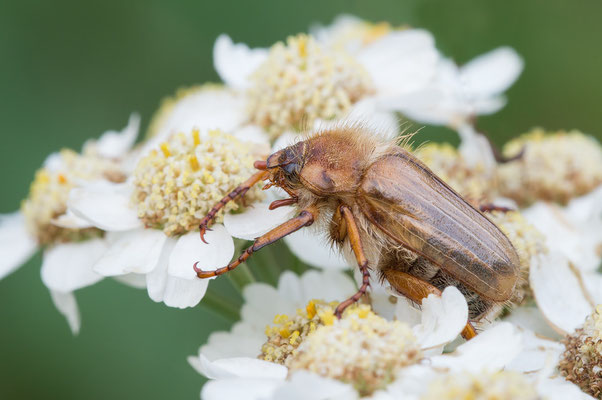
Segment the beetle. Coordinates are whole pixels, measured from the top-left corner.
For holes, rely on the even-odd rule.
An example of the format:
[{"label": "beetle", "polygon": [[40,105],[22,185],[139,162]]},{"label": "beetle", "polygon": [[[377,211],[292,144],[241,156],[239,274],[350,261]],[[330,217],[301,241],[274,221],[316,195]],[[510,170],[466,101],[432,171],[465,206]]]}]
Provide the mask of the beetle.
[{"label": "beetle", "polygon": [[[203,241],[205,232],[218,211],[228,202],[245,194],[251,186],[263,180],[286,191],[291,197],[271,203],[270,210],[285,205],[294,205],[298,211],[296,216],[256,239],[253,244],[227,266],[213,271],[205,271],[193,265],[198,277],[207,278],[223,274],[233,269],[263,247],[306,226],[317,224],[327,230],[333,244],[355,259],[362,274],[362,283],[356,294],[338,305],[334,313],[339,317],[345,308],[360,299],[370,287],[371,272],[376,270],[395,290],[418,304],[431,293],[439,294],[447,285],[457,286],[467,299],[471,320],[478,320],[492,304],[508,301],[512,295],[519,276],[519,258],[510,241],[494,223],[457,193],[412,154],[397,143],[382,139],[368,128],[357,125],[339,126],[319,132],[272,154],[264,161],[254,162],[258,172],[222,199],[200,222],[200,234]],[[469,322],[462,335],[469,339],[477,333]]]}]

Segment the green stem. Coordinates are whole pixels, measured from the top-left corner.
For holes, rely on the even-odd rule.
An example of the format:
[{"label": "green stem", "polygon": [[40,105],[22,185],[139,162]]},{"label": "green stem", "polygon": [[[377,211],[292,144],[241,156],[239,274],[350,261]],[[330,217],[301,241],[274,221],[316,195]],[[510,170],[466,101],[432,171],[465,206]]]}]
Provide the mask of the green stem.
[{"label": "green stem", "polygon": [[220,295],[214,291],[208,290],[202,300],[201,305],[213,312],[227,319],[232,322],[238,321],[239,317],[239,306],[233,302],[231,297],[226,297]]}]

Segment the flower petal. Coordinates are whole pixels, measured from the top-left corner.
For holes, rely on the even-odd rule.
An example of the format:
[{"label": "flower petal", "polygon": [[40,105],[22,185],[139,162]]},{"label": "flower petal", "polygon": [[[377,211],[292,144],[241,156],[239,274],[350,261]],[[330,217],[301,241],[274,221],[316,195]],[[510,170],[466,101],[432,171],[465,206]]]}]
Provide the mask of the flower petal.
[{"label": "flower petal", "polygon": [[308,228],[303,228],[298,231],[284,238],[290,250],[301,260],[309,265],[321,268],[344,269],[349,268],[349,265],[342,255],[331,246],[329,242],[319,233],[314,229]]},{"label": "flower petal", "polygon": [[323,377],[311,372],[303,370],[299,370],[294,372],[289,379],[277,388],[272,398],[275,399],[286,399],[295,400],[310,399],[314,400],[341,399],[351,400],[358,398],[357,392],[351,385],[329,378]]},{"label": "flower petal", "polygon": [[23,215],[19,212],[14,212],[16,213],[0,215],[0,280],[15,270],[27,261],[35,252],[37,248],[37,243],[27,232]]},{"label": "flower petal", "polygon": [[304,273],[300,278],[303,295],[303,303],[296,305],[299,307],[304,307],[308,301],[315,299],[319,299],[327,301],[342,301],[348,298],[352,295],[356,293],[357,289],[352,278],[339,271],[329,270],[319,271],[311,270]]},{"label": "flower petal", "polygon": [[502,369],[512,361],[518,354],[521,350],[521,336],[517,329],[509,323],[502,322],[481,333],[469,341],[459,346],[453,353],[431,357],[432,366],[437,367],[448,368],[454,371],[467,371],[477,373],[484,369],[493,370]]},{"label": "flower petal", "polygon": [[102,239],[93,239],[75,243],[58,244],[45,250],[43,256],[41,271],[42,282],[50,289],[61,292],[70,292],[93,284],[103,279],[102,276],[93,271],[92,267],[107,249],[106,242]]},{"label": "flower petal", "polygon": [[132,231],[112,233],[111,237],[113,240],[108,249],[96,263],[93,270],[104,276],[111,276],[122,275],[131,273],[144,274],[153,270],[158,263],[160,254],[167,237],[162,231],[153,229],[141,229]]},{"label": "flower petal", "polygon": [[295,208],[287,206],[278,208],[274,210],[269,210],[269,203],[256,203],[248,207],[241,213],[237,214],[227,213],[224,217],[224,225],[227,231],[234,237],[247,240],[252,240],[264,234],[270,230],[292,218]]},{"label": "flower petal", "polygon": [[107,158],[119,158],[126,154],[132,147],[136,140],[138,134],[140,123],[140,116],[136,113],[131,114],[127,125],[121,132],[111,131],[106,132],[96,141],[88,142],[93,145],[97,153],[101,156]]},{"label": "flower petal", "polygon": [[199,268],[206,270],[214,270],[228,264],[232,258],[234,251],[234,244],[232,238],[228,233],[223,225],[217,224],[212,226],[211,230],[206,233],[205,238],[208,243],[204,243],[200,240],[199,233],[194,231],[181,236],[177,241],[176,245],[169,258],[168,272],[170,276],[190,280],[199,280],[194,271],[193,266],[195,262],[199,261]]},{"label": "flower petal", "polygon": [[246,44],[242,43],[234,44],[230,37],[225,34],[221,34],[216,40],[213,51],[214,66],[222,81],[232,88],[243,89],[249,86],[248,79],[251,73],[255,71],[266,59],[268,55],[268,50],[262,48],[250,49]]},{"label": "flower petal", "polygon": [[539,338],[533,332],[526,330],[521,330],[522,335],[522,350],[518,355],[506,368],[512,370],[526,373],[539,371],[549,366],[553,367],[557,366],[560,355],[564,350],[564,346],[557,341]]},{"label": "flower petal", "polygon": [[554,329],[563,334],[571,333],[583,323],[592,310],[592,305],[588,300],[579,276],[571,267],[569,260],[562,254],[555,252],[550,252],[541,263],[531,263],[529,281],[537,304],[546,319]]},{"label": "flower petal", "polygon": [[415,91],[423,87],[434,77],[439,54],[434,45],[434,40],[431,34],[424,30],[412,29],[403,31],[395,31],[386,35],[380,39],[367,46],[358,53],[358,59],[369,72],[379,93],[390,94],[400,94]]},{"label": "flower petal", "polygon": [[201,353],[198,357],[188,357],[188,362],[201,374],[210,379],[221,379],[238,377],[241,378],[260,378],[285,379],[288,373],[288,369],[282,365],[254,358],[246,357],[240,357],[219,359],[211,361]]},{"label": "flower petal", "polygon": [[265,130],[259,126],[247,124],[235,130],[232,134],[240,140],[242,141],[261,144],[269,144],[270,141],[269,136]]},{"label": "flower petal", "polygon": [[67,210],[66,212],[50,221],[53,225],[65,228],[74,229],[80,229],[94,227],[94,225],[87,220],[79,217],[72,212],[71,210]]},{"label": "flower petal", "polygon": [[466,325],[468,318],[468,307],[465,298],[456,287],[450,286],[445,289],[440,297],[432,294],[422,301],[422,319],[421,323],[413,328],[414,333],[423,349],[428,349],[444,345],[452,341],[459,335]]},{"label": "flower petal", "polygon": [[577,400],[595,400],[594,398],[581,391],[579,387],[561,377],[559,377],[552,379],[540,379],[537,385],[537,391],[539,396],[548,400],[564,400],[568,399]]},{"label": "flower petal", "polygon": [[480,97],[489,97],[503,92],[514,83],[522,71],[524,66],[524,62],[514,49],[507,47],[500,47],[475,58],[460,68],[460,78],[466,91]]},{"label": "flower petal", "polygon": [[184,279],[173,277],[168,274],[168,265],[171,254],[177,243],[174,239],[168,238],[165,243],[161,252],[156,268],[147,274],[147,290],[150,298],[157,302],[163,301],[168,306],[178,308],[183,308],[192,307],[198,304],[206,292],[208,285],[208,280],[204,279]]},{"label": "flower petal", "polygon": [[208,400],[241,399],[250,400],[263,400],[268,399],[282,382],[280,379],[258,379],[230,378],[210,381],[205,384],[201,392],[201,400]]},{"label": "flower petal", "polygon": [[103,230],[110,231],[123,231],[135,229],[142,227],[142,223],[138,218],[135,209],[130,207],[131,187],[128,183],[120,184],[115,184],[103,181],[98,181],[71,190],[67,206],[76,216],[88,220],[95,226]]},{"label": "flower petal", "polygon": [[129,273],[129,274],[115,276],[114,279],[124,284],[137,289],[142,289],[146,288],[146,275],[144,274]]},{"label": "flower petal", "polygon": [[211,360],[216,360],[222,358],[245,357],[251,357],[255,358],[261,351],[261,346],[266,342],[265,328],[265,324],[254,324],[253,321],[247,322],[237,322],[229,332],[222,331],[214,332],[209,336],[206,344],[202,346],[199,353]]},{"label": "flower petal", "polygon": [[78,335],[81,324],[80,312],[75,297],[72,292],[61,292],[53,290],[50,290],[51,299],[59,312],[66,318],[73,335]]},{"label": "flower petal", "polygon": [[522,306],[512,310],[508,316],[504,318],[504,321],[510,322],[524,330],[531,331],[542,337],[555,340],[559,340],[563,337],[552,329],[539,309],[534,306]]}]

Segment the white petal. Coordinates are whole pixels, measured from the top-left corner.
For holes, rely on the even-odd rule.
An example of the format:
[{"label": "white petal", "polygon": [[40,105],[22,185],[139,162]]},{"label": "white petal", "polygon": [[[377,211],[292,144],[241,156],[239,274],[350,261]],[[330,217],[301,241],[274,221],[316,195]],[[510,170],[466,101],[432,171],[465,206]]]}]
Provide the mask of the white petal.
[{"label": "white petal", "polygon": [[80,229],[94,227],[94,225],[87,220],[79,217],[70,210],[67,211],[51,221],[53,225],[65,228],[74,229]]},{"label": "white petal", "polygon": [[308,371],[300,370],[293,373],[291,377],[278,387],[272,397],[272,399],[293,400],[303,400],[307,399],[318,400],[332,400],[336,399],[341,400],[348,400],[358,398],[358,394],[351,385],[332,379],[320,376]]},{"label": "white petal", "polygon": [[516,80],[522,71],[524,63],[521,57],[517,54],[515,50],[509,47],[501,47],[480,56],[472,60],[460,69],[460,78],[464,86],[465,90],[479,96],[484,97],[492,96],[501,93],[511,86]]},{"label": "white petal", "polygon": [[244,98],[230,90],[220,87],[201,87],[196,90],[191,91],[177,101],[159,128],[155,136],[145,144],[141,155],[145,155],[147,151],[158,146],[162,142],[168,139],[172,134],[182,132],[188,135],[194,129],[198,129],[203,137],[212,129],[219,129],[229,133],[233,131],[245,122],[246,118]]},{"label": "white petal", "polygon": [[266,233],[270,230],[292,218],[295,208],[286,206],[277,208],[274,210],[269,210],[269,203],[256,203],[238,214],[227,213],[224,217],[224,225],[227,231],[234,237],[248,240],[252,240]]},{"label": "white petal", "polygon": [[255,358],[245,357],[228,358],[211,361],[201,353],[198,357],[188,357],[189,363],[201,374],[210,379],[221,379],[238,377],[241,378],[265,378],[280,379],[284,380],[287,376],[288,370],[285,366]]},{"label": "white petal", "polygon": [[577,273],[571,269],[570,262],[560,253],[551,252],[539,263],[531,263],[529,281],[538,306],[551,326],[563,334],[570,333],[583,324],[586,318],[592,312],[592,306],[584,293],[583,286]]},{"label": "white petal", "polygon": [[120,184],[114,184],[102,181],[92,183],[83,187],[75,188],[70,191],[67,207],[77,216],[87,220],[99,228],[108,231],[123,231],[135,229],[142,227],[142,223],[138,218],[135,209],[130,207],[131,193],[132,188],[128,183]]},{"label": "white petal", "polygon": [[518,355],[507,367],[508,369],[526,373],[539,371],[547,367],[555,367],[558,363],[560,355],[564,350],[564,346],[557,341],[539,338],[531,331],[522,330],[522,350]]},{"label": "white petal", "polygon": [[245,357],[256,358],[266,340],[265,329],[265,324],[263,320],[256,327],[253,323],[243,322],[235,323],[230,332],[220,331],[222,332],[213,332],[209,337],[206,344],[201,347],[200,353],[210,360],[216,360],[222,358]]},{"label": "white petal", "polygon": [[114,277],[114,279],[124,284],[137,289],[142,289],[146,288],[146,274],[141,274],[129,273],[131,274],[119,275]]},{"label": "white petal", "polygon": [[242,141],[261,144],[269,144],[270,141],[269,136],[265,130],[259,126],[255,125],[246,125],[235,130],[232,134],[240,140]]},{"label": "white petal", "polygon": [[548,400],[564,400],[568,399],[575,400],[595,400],[594,398],[582,392],[579,387],[561,377],[558,377],[553,379],[544,379],[540,380],[537,386],[537,391],[539,396]]},{"label": "white petal", "polygon": [[243,290],[243,295],[245,302],[241,310],[241,320],[251,322],[257,326],[264,326],[272,323],[273,319],[276,314],[289,314],[294,313],[298,305],[294,304],[291,300],[286,297],[281,297],[277,290],[271,286],[263,283],[257,283],[246,286]]},{"label": "white petal", "polygon": [[445,289],[440,297],[432,294],[422,301],[422,319],[421,324],[414,327],[413,329],[415,336],[419,339],[421,347],[425,349],[437,347],[448,343],[452,341],[459,335],[466,325],[468,318],[468,308],[466,300],[456,287],[450,286]]},{"label": "white petal", "polygon": [[458,129],[461,140],[458,150],[468,165],[473,167],[484,168],[490,173],[493,179],[497,166],[497,162],[493,153],[491,145],[485,136],[477,132],[471,124],[462,124]]},{"label": "white petal", "polygon": [[169,258],[168,274],[173,277],[189,280],[199,280],[194,271],[193,267],[194,263],[199,262],[198,267],[205,270],[213,270],[227,265],[232,258],[234,251],[234,244],[232,238],[221,223],[212,226],[211,230],[206,233],[205,238],[208,243],[203,243],[199,237],[199,233],[194,231],[184,235],[179,238]]},{"label": "white petal", "polygon": [[321,268],[346,269],[349,265],[342,255],[330,245],[329,241],[314,229],[303,228],[298,231],[284,238],[290,250],[301,260],[309,265]]},{"label": "white petal", "polygon": [[562,336],[552,329],[539,309],[534,306],[521,306],[511,311],[510,315],[504,318],[504,321],[510,322],[517,326],[529,331],[531,331],[545,338],[556,340],[560,340]]},{"label": "white petal", "polygon": [[141,229],[137,230],[124,232],[117,232],[112,235],[113,240],[108,249],[96,263],[93,269],[98,273],[104,276],[111,276],[122,275],[131,273],[144,274],[153,270],[157,265],[161,251],[166,240],[166,236],[162,231],[153,229]]},{"label": "white petal", "polygon": [[163,247],[159,261],[155,269],[147,274],[147,290],[150,298],[157,302],[163,301],[168,306],[178,308],[183,308],[192,307],[198,304],[206,292],[208,285],[208,279],[194,279],[192,280],[173,277],[168,274],[168,263],[172,252],[176,245],[175,239],[168,238]]},{"label": "white petal", "polygon": [[140,122],[140,115],[134,112],[130,117],[127,125],[121,132],[109,131],[104,133],[94,144],[95,149],[100,156],[108,158],[119,158],[126,154],[131,148],[135,142],[138,134]]},{"label": "white petal", "polygon": [[282,382],[282,380],[272,379],[258,379],[230,378],[210,381],[205,384],[201,392],[201,400],[223,400],[227,399],[254,400],[263,400],[268,399]]},{"label": "white petal", "polygon": [[214,66],[221,79],[230,87],[239,89],[246,88],[249,84],[248,79],[251,73],[253,72],[264,62],[268,55],[268,50],[260,48],[250,49],[246,44],[242,43],[234,44],[228,35],[222,34],[216,40],[213,51]]},{"label": "white petal", "polygon": [[43,163],[43,167],[49,171],[52,172],[57,172],[64,168],[64,165],[62,157],[60,153],[61,152],[55,152],[50,154],[46,157],[46,158]]},{"label": "white petal", "polygon": [[35,252],[37,248],[37,243],[29,234],[26,229],[23,215],[19,212],[14,212],[16,213],[0,215],[0,280],[15,270],[27,261]]},{"label": "white petal", "polygon": [[75,297],[72,292],[61,292],[53,290],[50,290],[50,294],[53,302],[58,311],[65,317],[73,334],[78,335],[81,324],[80,312]]},{"label": "white petal", "polygon": [[389,34],[362,49],[358,55],[358,59],[366,68],[371,75],[379,93],[395,95],[415,91],[425,86],[434,76],[439,55],[434,45],[434,39],[430,33],[424,30],[413,29],[402,31],[396,31]]},{"label": "white petal", "polygon": [[517,329],[509,323],[502,322],[479,334],[474,338],[459,346],[453,353],[432,357],[431,362],[434,367],[443,367],[451,369],[453,371],[467,371],[477,373],[484,369],[493,370],[502,369],[512,361],[521,350],[521,336]]},{"label": "white petal", "polygon": [[304,273],[301,277],[301,284],[304,302],[298,306],[303,307],[307,302],[313,299],[321,299],[327,301],[342,301],[348,298],[357,291],[356,287],[352,279],[343,273],[338,271],[330,270],[319,271],[311,270]]},{"label": "white petal", "polygon": [[102,276],[93,271],[92,267],[107,249],[106,242],[102,239],[92,239],[81,242],[75,243],[58,244],[45,250],[41,270],[42,282],[50,289],[62,292],[70,292],[93,284],[103,279]]}]

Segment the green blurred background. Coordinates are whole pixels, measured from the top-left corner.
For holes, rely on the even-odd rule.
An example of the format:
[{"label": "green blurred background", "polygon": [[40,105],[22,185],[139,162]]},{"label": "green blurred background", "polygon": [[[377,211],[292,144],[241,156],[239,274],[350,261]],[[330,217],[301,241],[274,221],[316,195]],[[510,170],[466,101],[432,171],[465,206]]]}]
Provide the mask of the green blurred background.
[{"label": "green blurred background", "polygon": [[[548,0],[528,1],[328,1],[226,1],[218,2],[129,0],[78,1],[74,0],[34,1],[3,0],[0,5],[0,150],[2,191],[0,212],[13,212],[27,192],[30,179],[47,154],[62,147],[79,148],[87,138],[97,136],[107,129],[122,129],[131,111],[140,111],[145,127],[159,100],[181,86],[217,80],[211,58],[213,41],[222,31],[253,46],[265,46],[306,29],[311,22],[329,23],[339,13],[351,13],[367,19],[427,28],[434,33],[441,51],[461,62],[501,45],[512,45],[526,60],[526,70],[508,94],[509,104],[500,113],[480,119],[480,125],[499,144],[537,124],[551,129],[577,128],[601,138],[602,70],[602,3],[598,0],[565,2]],[[230,322],[201,307],[180,312],[152,302],[145,293],[107,280],[76,293],[82,314],[82,331],[73,338],[62,316],[58,315],[39,277],[40,255],[0,283],[0,399],[14,399],[197,398],[203,379],[186,364],[186,355],[194,354],[212,329],[226,329]],[[454,137],[445,131],[427,127],[421,131],[421,138]]]}]

